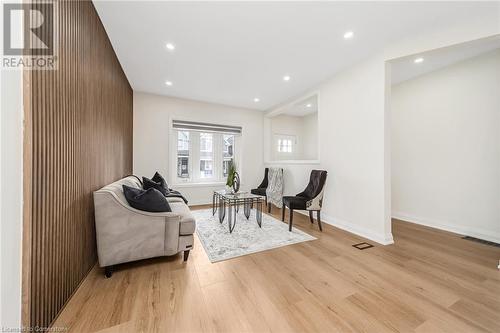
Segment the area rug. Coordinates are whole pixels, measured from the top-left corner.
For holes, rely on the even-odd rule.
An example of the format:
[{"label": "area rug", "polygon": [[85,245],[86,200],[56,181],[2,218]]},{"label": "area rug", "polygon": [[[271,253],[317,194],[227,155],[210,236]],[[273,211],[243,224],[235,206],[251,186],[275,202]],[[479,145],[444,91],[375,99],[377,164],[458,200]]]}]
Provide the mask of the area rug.
[{"label": "area rug", "polygon": [[262,229],[258,226],[255,215],[255,210],[250,211],[252,212],[248,221],[241,210],[237,215],[237,220],[236,225],[232,233],[229,234],[227,218],[221,224],[218,218],[218,214],[212,215],[212,209],[194,210],[192,212],[196,220],[196,232],[211,262],[217,262],[249,254],[316,239],[316,238],[294,227],[290,233],[288,230],[288,225],[268,215],[263,214],[262,221]]}]

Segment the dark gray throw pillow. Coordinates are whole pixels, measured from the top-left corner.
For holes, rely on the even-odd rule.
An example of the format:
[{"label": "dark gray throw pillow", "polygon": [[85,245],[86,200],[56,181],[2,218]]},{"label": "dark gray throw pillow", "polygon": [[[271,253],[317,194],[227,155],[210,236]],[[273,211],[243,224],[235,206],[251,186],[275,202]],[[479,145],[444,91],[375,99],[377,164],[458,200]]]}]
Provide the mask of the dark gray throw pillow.
[{"label": "dark gray throw pillow", "polygon": [[167,189],[168,189],[168,185],[166,181],[159,172],[155,172],[154,176],[151,178],[152,180],[161,184]]},{"label": "dark gray throw pillow", "polygon": [[165,196],[169,193],[169,189],[166,187],[166,183],[163,181],[158,182],[148,178],[144,177],[142,177],[142,181],[143,189],[146,190],[152,188],[153,188],[159,191]]},{"label": "dark gray throw pillow", "polygon": [[154,176],[150,179],[143,177],[143,188],[146,189],[153,187],[160,191],[160,192],[166,196],[170,191],[169,190],[168,185],[165,179],[157,172],[155,172]]},{"label": "dark gray throw pillow", "polygon": [[124,194],[127,201],[132,207],[142,211],[155,212],[171,212],[171,209],[164,195],[159,191],[153,188],[150,188],[146,190],[130,187],[126,185],[122,185]]}]

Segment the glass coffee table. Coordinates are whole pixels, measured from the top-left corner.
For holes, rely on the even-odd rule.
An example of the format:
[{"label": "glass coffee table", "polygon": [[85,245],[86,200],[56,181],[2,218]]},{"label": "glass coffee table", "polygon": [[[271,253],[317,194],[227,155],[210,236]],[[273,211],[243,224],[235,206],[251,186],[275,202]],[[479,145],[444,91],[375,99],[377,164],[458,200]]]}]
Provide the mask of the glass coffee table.
[{"label": "glass coffee table", "polygon": [[213,207],[212,205],[213,215],[218,211],[219,222],[222,223],[227,215],[229,231],[231,234],[236,224],[237,216],[240,206],[242,206],[245,217],[249,219],[251,210],[255,204],[256,212],[256,217],[257,223],[261,228],[262,222],[262,209],[264,200],[263,196],[256,195],[246,192],[233,193],[226,190],[213,191]]}]

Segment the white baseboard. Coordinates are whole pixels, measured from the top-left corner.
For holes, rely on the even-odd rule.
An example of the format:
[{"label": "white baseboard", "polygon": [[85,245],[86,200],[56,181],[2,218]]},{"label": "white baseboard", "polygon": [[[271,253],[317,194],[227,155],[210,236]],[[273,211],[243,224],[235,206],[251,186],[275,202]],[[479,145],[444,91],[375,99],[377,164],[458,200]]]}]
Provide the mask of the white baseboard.
[{"label": "white baseboard", "polygon": [[380,234],[366,229],[358,226],[346,221],[326,215],[322,214],[322,220],[329,224],[339,228],[357,235],[371,240],[382,245],[389,245],[394,243],[392,232],[388,235]]},{"label": "white baseboard", "polygon": [[212,201],[199,200],[197,201],[189,201],[188,204],[189,206],[204,205],[212,205]]},{"label": "white baseboard", "polygon": [[[370,240],[382,245],[389,245],[394,243],[392,232],[389,236],[382,235],[360,227],[344,220],[332,217],[322,213],[321,218],[322,222],[323,222],[341,229]],[[294,211],[307,216],[308,216],[308,212],[304,211]]]},{"label": "white baseboard", "polygon": [[[322,213],[321,218],[322,222],[326,223],[341,229],[362,237],[373,241],[382,245],[389,245],[394,243],[392,233],[388,236],[380,235],[354,225],[351,223],[335,218],[329,216]],[[190,201],[189,204],[191,206],[212,204],[212,202],[200,201]],[[295,210],[295,212],[308,216],[308,212]]]},{"label": "white baseboard", "polygon": [[493,231],[475,228],[454,225],[448,222],[442,221],[438,221],[430,219],[413,216],[412,215],[394,211],[392,213],[392,217],[399,220],[412,223],[434,228],[458,234],[477,238],[497,243],[500,243],[500,233]]}]

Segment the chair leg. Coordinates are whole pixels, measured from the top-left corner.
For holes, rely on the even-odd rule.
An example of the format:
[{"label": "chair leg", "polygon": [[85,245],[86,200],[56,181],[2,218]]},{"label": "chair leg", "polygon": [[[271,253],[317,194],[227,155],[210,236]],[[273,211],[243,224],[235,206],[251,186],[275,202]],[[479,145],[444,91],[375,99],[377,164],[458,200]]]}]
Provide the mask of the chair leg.
[{"label": "chair leg", "polygon": [[184,254],[183,259],[185,263],[187,261],[189,256],[190,250],[185,250],[183,254]]},{"label": "chair leg", "polygon": [[290,214],[289,221],[289,229],[290,233],[292,231],[293,217],[293,209],[289,209]]},{"label": "chair leg", "polygon": [[313,211],[309,211],[309,215],[311,224],[315,223],[314,222],[313,215]]},{"label": "chair leg", "polygon": [[318,225],[321,232],[322,230],[322,226],[320,214],[320,212],[318,209],[317,213],[317,217]]},{"label": "chair leg", "polygon": [[272,205],[270,202],[268,205],[268,213],[270,214],[271,213]]},{"label": "chair leg", "polygon": [[286,221],[285,220],[285,213],[286,207],[283,203],[282,208],[282,222]]}]

